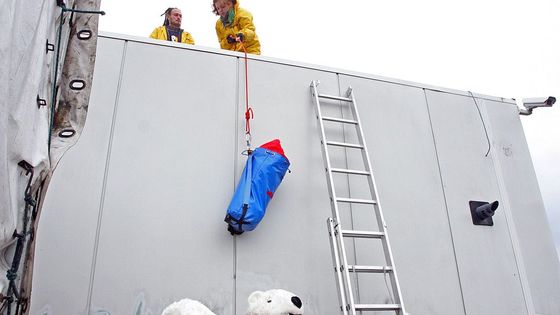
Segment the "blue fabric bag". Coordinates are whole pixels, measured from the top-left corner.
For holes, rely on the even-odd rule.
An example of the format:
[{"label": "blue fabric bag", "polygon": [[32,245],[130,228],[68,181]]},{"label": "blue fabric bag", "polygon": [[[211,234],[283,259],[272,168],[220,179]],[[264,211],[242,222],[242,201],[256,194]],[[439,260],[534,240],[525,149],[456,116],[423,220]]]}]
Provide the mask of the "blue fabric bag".
[{"label": "blue fabric bag", "polygon": [[267,143],[256,149],[249,155],[244,169],[236,190],[229,205],[225,219],[228,224],[228,230],[232,235],[254,230],[265,214],[267,205],[272,198],[277,188],[281,182],[290,164],[284,153],[279,140],[276,139]]}]

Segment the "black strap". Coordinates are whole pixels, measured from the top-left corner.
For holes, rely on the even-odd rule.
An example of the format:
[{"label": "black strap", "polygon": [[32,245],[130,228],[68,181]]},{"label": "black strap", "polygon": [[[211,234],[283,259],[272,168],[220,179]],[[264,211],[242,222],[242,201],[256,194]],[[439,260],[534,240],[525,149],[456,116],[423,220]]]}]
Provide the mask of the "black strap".
[{"label": "black strap", "polygon": [[[240,218],[239,219],[235,219],[234,217],[229,214],[227,214],[224,220],[224,221],[228,223],[228,230],[233,236],[234,234],[238,235],[243,233],[243,229],[242,225],[250,222],[246,221],[245,222],[245,218],[248,210],[248,204],[244,204],[242,209],[242,213]],[[238,230],[235,230],[234,225],[238,225]]]},{"label": "black strap", "polygon": [[247,223],[249,223],[244,221],[246,220],[244,220],[247,213],[248,208],[248,204],[245,204],[243,205],[242,214],[238,222],[240,232],[241,230],[242,232],[242,224]]}]

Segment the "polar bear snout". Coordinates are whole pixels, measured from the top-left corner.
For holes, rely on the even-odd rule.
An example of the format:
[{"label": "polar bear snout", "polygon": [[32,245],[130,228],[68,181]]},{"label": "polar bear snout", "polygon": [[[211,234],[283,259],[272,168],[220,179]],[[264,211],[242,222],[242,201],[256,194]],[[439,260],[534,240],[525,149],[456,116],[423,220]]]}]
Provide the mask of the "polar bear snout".
[{"label": "polar bear snout", "polygon": [[294,293],[281,289],[274,289],[266,291],[255,291],[249,296],[248,301],[249,306],[246,315],[299,315],[304,314],[304,307],[301,299]]},{"label": "polar bear snout", "polygon": [[302,304],[300,297],[294,296],[291,298],[291,302],[299,309],[301,308]]},{"label": "polar bear snout", "polygon": [[[301,309],[302,304],[301,299],[297,296],[292,296],[291,298],[291,302],[299,309]],[[289,315],[296,315],[298,314],[289,313]]]}]

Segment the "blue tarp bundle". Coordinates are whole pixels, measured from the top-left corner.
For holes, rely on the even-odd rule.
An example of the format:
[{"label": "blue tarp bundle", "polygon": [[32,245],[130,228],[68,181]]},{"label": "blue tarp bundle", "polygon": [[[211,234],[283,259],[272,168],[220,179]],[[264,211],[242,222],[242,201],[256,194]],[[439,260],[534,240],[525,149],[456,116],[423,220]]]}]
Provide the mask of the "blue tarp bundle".
[{"label": "blue tarp bundle", "polygon": [[272,198],[277,188],[281,182],[290,164],[284,153],[279,140],[275,139],[254,150],[249,156],[236,190],[228,208],[225,220],[228,224],[228,230],[233,234],[240,234],[246,231],[254,230],[265,214],[267,205]]}]

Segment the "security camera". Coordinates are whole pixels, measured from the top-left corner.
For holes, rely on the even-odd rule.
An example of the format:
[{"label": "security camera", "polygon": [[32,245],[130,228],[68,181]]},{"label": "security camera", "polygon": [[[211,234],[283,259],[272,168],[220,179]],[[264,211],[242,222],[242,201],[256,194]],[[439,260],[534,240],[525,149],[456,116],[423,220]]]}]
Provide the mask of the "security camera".
[{"label": "security camera", "polygon": [[532,110],[539,107],[552,107],[552,105],[556,102],[556,98],[552,96],[547,97],[526,98],[522,100],[523,104],[523,106],[527,109],[520,109],[519,112],[522,115],[528,115],[532,114]]},{"label": "security camera", "polygon": [[550,97],[545,97],[529,98],[523,99],[523,104],[527,109],[531,109],[539,107],[550,107],[556,102],[556,98],[552,96],[548,96]]}]

